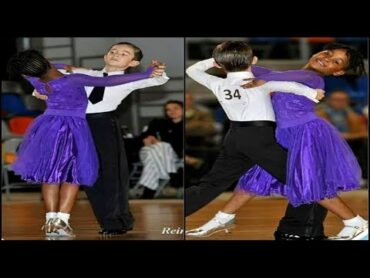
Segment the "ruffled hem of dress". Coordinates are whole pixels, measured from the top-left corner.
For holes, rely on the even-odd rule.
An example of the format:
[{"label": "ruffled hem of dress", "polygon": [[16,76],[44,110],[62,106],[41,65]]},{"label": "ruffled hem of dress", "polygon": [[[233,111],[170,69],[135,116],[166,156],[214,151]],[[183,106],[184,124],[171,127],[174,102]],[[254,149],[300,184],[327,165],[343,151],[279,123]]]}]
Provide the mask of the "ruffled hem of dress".
[{"label": "ruffled hem of dress", "polygon": [[330,199],[338,196],[339,193],[343,192],[347,192],[356,190],[360,188],[360,184],[358,186],[346,188],[347,189],[343,189],[336,191],[327,193],[323,196],[320,197],[320,199],[311,199],[299,202],[292,202],[288,199],[286,195],[282,195],[276,192],[272,192],[264,194],[259,193],[261,192],[250,190],[246,190],[240,187],[236,187],[235,191],[244,192],[259,196],[274,196],[278,195],[282,197],[286,198],[293,207],[297,207],[301,205],[306,205],[316,203],[319,201],[326,199]]},{"label": "ruffled hem of dress", "polygon": [[96,182],[82,183],[81,183],[76,180],[71,181],[65,180],[51,180],[35,179],[34,177],[23,174],[13,170],[15,174],[21,177],[21,179],[29,183],[34,184],[46,183],[51,184],[57,184],[68,183],[75,184],[81,186],[88,187],[92,187],[95,183]]}]

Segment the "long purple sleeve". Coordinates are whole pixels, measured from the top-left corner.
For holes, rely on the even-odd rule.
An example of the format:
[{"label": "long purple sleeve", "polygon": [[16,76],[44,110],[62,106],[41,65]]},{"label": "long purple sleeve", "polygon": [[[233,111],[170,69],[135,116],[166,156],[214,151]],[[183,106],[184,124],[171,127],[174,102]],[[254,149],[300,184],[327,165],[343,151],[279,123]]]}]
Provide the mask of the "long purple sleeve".
[{"label": "long purple sleeve", "polygon": [[127,74],[107,76],[105,77],[94,77],[82,74],[74,74],[69,76],[70,80],[75,84],[77,84],[85,86],[93,86],[106,87],[119,85],[143,79],[149,78],[154,69],[153,67],[150,67],[147,71],[140,73]]},{"label": "long purple sleeve", "polygon": [[252,72],[256,78],[267,81],[281,81],[296,82],[304,84],[311,87],[313,83],[321,86],[317,88],[324,88],[324,80],[316,73],[312,71],[306,70],[297,70],[279,71],[275,71],[262,67],[252,65]]},{"label": "long purple sleeve", "polygon": [[273,71],[271,70],[263,67],[252,65],[252,69],[251,67],[252,72],[255,77],[258,77],[262,75],[267,74]]},{"label": "long purple sleeve", "polygon": [[31,84],[34,88],[35,89],[39,92],[43,92],[44,88],[44,83],[41,83],[37,77],[25,76],[24,78],[31,83]]},{"label": "long purple sleeve", "polygon": [[312,71],[306,70],[291,70],[287,71],[284,71],[280,72],[274,71],[270,71],[269,73],[258,76],[258,78],[267,81],[283,81],[296,82],[301,83],[310,87],[314,84],[315,84],[319,87],[314,87],[317,88],[324,88],[324,82],[323,78],[316,73]]}]

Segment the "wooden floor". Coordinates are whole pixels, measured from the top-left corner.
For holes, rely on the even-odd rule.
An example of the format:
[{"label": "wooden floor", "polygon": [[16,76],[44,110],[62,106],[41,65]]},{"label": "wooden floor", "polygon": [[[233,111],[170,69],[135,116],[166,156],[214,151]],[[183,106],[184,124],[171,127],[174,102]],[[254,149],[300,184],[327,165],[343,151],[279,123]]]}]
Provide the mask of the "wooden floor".
[{"label": "wooden floor", "polygon": [[[124,235],[112,237],[103,237],[98,234],[99,226],[96,221],[88,201],[82,197],[76,202],[70,222],[77,236],[73,238],[47,238],[40,229],[44,221],[44,208],[39,193],[12,193],[10,202],[2,196],[2,239],[7,240],[183,240],[183,200],[130,200],[130,206],[136,220],[134,230]],[[285,199],[277,197],[270,198],[257,198],[243,208],[237,215],[235,228],[229,233],[220,232],[209,237],[199,239],[204,240],[273,240],[273,234],[280,218],[284,214],[287,203]],[[221,209],[230,196],[230,193],[225,193],[205,207],[186,219],[187,228],[191,229],[200,226],[213,217],[216,212]],[[358,213],[368,219],[368,190],[360,190],[341,194],[341,197]],[[342,227],[342,222],[330,212],[325,222],[325,231],[327,235],[335,235]],[[198,240],[198,238],[188,237],[187,240]]]},{"label": "wooden floor", "polygon": [[[241,209],[238,213],[236,219],[236,224],[229,234],[222,231],[208,237],[197,238],[191,237],[186,237],[187,240],[273,240],[273,234],[277,226],[280,219],[284,214],[287,203],[286,199],[278,197],[273,197],[269,198],[257,198]],[[222,208],[231,195],[231,193],[224,193],[218,198],[197,212],[186,218],[186,229],[192,229],[201,226],[212,218],[216,212]],[[340,195],[355,212],[368,220],[368,190],[360,190],[356,191],[344,193]],[[341,220],[329,212],[325,222],[325,232],[327,236],[332,236],[338,233],[343,227]]]},{"label": "wooden floor", "polygon": [[44,223],[44,209],[39,193],[11,193],[11,201],[6,201],[3,195],[2,200],[2,239],[7,240],[183,240],[183,200],[134,200],[130,201],[131,210],[135,218],[135,225],[133,230],[124,235],[109,237],[103,237],[98,234],[99,226],[96,221],[88,201],[83,198],[77,201],[72,213],[70,223],[76,235],[76,238],[55,237],[51,238],[45,237],[41,228]]}]

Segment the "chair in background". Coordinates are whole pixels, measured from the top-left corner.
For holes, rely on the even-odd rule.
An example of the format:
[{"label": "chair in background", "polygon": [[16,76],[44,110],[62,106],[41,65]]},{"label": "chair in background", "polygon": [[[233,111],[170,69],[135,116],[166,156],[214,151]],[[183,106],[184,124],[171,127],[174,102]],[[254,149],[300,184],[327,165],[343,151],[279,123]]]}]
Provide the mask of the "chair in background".
[{"label": "chair in background", "polygon": [[16,93],[2,93],[1,96],[1,110],[8,115],[7,116],[7,117],[16,116],[14,115],[25,116],[36,116],[40,114],[40,111],[32,111],[28,110],[23,101],[22,96]]},{"label": "chair in background", "polygon": [[20,143],[21,143],[22,139],[23,138],[13,138],[5,140],[2,144],[2,175],[1,179],[2,183],[2,191],[5,191],[7,200],[10,200],[10,189],[29,187],[31,186],[28,183],[24,182],[16,182],[10,183],[9,178],[9,173],[11,170],[11,164],[15,161],[16,157],[16,153]]},{"label": "chair in background", "polygon": [[14,134],[10,131],[8,126],[6,122],[4,120],[0,121],[2,122],[1,131],[1,138],[2,142],[3,142],[8,139],[13,138],[19,138],[22,136],[19,136],[15,134]]},{"label": "chair in background", "polygon": [[[142,195],[144,190],[144,186],[142,186],[139,182],[143,167],[143,164],[140,162],[136,162],[134,163],[133,164],[133,168],[130,173],[130,184],[134,183],[135,184],[133,188],[132,189],[131,188],[129,193],[132,198],[140,198]],[[170,183],[171,179],[160,179],[158,188],[157,188],[153,198],[158,198],[161,194],[163,190],[166,186],[171,184]],[[178,169],[183,168],[184,168],[184,162],[181,160],[176,164]],[[178,189],[177,197],[181,197],[182,191],[181,193],[182,188]]]},{"label": "chair in background", "polygon": [[29,125],[30,125],[34,118],[30,117],[14,117],[9,120],[9,129],[13,134],[20,135],[24,135]]},{"label": "chair in background", "polygon": [[129,177],[130,185],[133,184],[135,185],[130,189],[129,193],[130,197],[135,198],[140,198],[140,197],[143,193],[144,187],[142,187],[139,183],[139,182],[143,167],[143,164],[140,161],[132,163],[132,167]]}]

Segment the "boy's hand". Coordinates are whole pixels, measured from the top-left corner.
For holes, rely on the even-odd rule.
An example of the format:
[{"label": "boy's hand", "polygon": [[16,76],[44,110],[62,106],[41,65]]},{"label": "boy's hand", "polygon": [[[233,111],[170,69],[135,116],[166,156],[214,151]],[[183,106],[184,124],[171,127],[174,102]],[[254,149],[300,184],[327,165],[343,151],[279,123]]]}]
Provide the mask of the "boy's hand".
[{"label": "boy's hand", "polygon": [[156,67],[159,61],[157,60],[151,60],[151,62],[149,66],[152,67]]},{"label": "boy's hand", "polygon": [[251,81],[247,83],[242,85],[241,87],[245,89],[257,87],[262,85],[266,83],[266,81],[253,78],[249,78],[245,79],[242,80],[246,81]]},{"label": "boy's hand", "polygon": [[34,90],[32,94],[32,95],[38,99],[43,100],[44,100],[44,101],[48,99],[48,96],[40,94],[40,93],[35,90]]},{"label": "boy's hand", "polygon": [[316,100],[320,100],[324,98],[325,96],[325,91],[321,89],[316,89],[317,94],[315,98]]},{"label": "boy's hand", "polygon": [[151,77],[158,77],[162,76],[165,70],[164,69],[155,67],[154,70],[150,76]]},{"label": "boy's hand", "polygon": [[152,60],[150,66],[155,68],[150,77],[157,77],[162,76],[166,68],[166,64],[161,62],[157,60]]},{"label": "boy's hand", "polygon": [[156,60],[152,60],[150,64],[151,67],[157,67],[161,68],[162,67],[166,68],[166,64],[161,62],[162,61]]},{"label": "boy's hand", "polygon": [[64,70],[66,70],[66,72],[71,73],[73,73],[73,69],[74,70],[77,68],[71,65],[65,65]]}]

